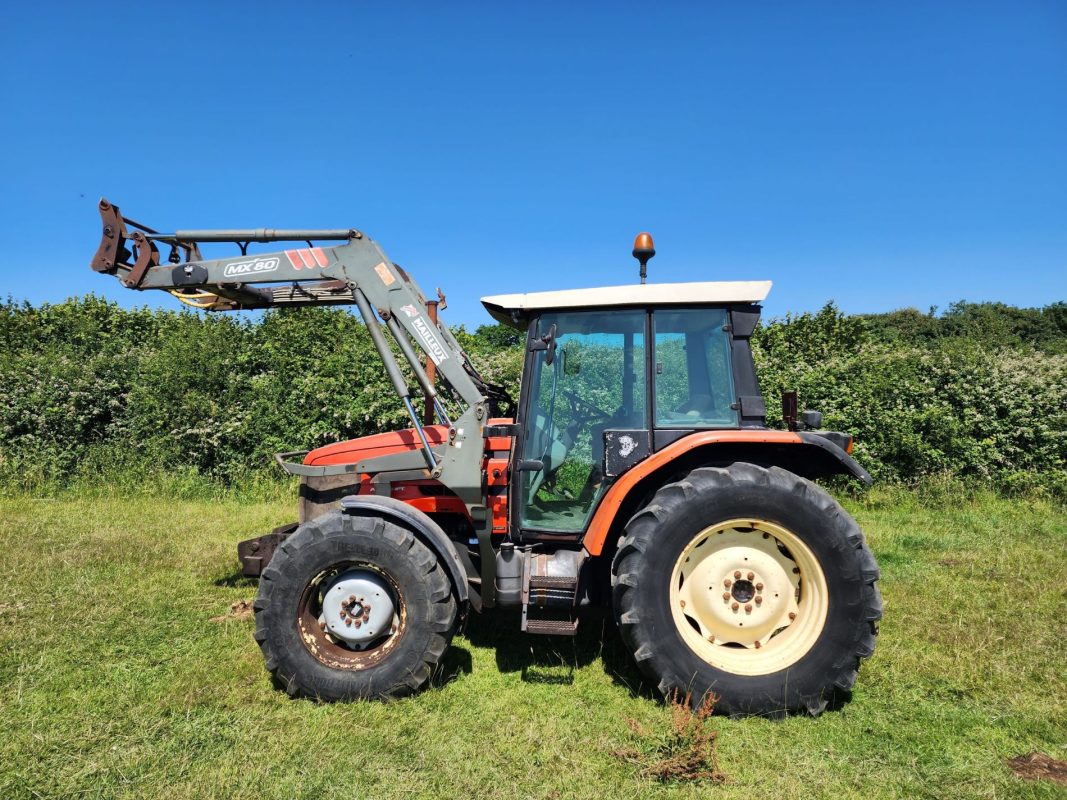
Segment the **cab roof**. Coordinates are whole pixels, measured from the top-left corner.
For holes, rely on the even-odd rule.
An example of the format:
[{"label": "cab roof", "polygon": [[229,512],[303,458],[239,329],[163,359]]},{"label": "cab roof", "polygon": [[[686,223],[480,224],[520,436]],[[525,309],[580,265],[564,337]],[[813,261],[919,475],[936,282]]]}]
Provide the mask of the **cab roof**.
[{"label": "cab roof", "polygon": [[495,319],[506,324],[514,324],[517,319],[525,319],[542,310],[608,308],[626,306],[679,306],[758,303],[765,299],[772,286],[772,281],[720,281],[629,285],[488,296],[481,299],[482,304]]}]

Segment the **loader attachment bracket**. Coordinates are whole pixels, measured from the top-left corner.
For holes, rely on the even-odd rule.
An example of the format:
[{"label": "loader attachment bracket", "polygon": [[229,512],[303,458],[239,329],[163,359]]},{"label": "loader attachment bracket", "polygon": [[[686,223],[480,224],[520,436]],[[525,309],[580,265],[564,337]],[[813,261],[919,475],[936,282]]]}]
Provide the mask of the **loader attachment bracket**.
[{"label": "loader attachment bracket", "polygon": [[[138,288],[149,268],[160,265],[159,251],[155,241],[150,237],[158,232],[121,214],[119,207],[102,197],[98,205],[102,225],[101,242],[90,264],[94,271],[110,274],[118,274],[121,283],[127,288]],[[173,249],[168,259],[173,263],[201,259],[200,250],[195,242],[170,242]],[[179,253],[179,248],[184,254],[184,260]]]},{"label": "loader attachment bracket", "polygon": [[112,205],[105,199],[100,199],[99,210],[102,221],[102,236],[100,245],[90,264],[91,268],[97,272],[114,273],[117,264],[123,261],[130,256],[124,247],[125,239],[128,234],[122,217],[117,207]]}]

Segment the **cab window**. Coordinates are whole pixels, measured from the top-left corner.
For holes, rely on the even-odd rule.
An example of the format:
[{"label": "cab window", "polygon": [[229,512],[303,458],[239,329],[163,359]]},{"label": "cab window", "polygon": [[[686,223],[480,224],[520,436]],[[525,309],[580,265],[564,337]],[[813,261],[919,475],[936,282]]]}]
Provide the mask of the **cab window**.
[{"label": "cab window", "polygon": [[657,427],[680,428],[736,427],[738,423],[730,350],[730,333],[725,329],[729,318],[725,309],[658,310],[653,314],[654,340],[655,423]]}]

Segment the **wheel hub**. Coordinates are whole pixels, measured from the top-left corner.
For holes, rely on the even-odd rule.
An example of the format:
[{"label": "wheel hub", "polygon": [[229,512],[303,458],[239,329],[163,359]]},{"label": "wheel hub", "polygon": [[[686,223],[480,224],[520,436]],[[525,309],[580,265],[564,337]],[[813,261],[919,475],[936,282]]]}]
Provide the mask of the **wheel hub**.
[{"label": "wheel hub", "polygon": [[364,645],[392,631],[395,613],[395,608],[391,593],[385,580],[372,570],[355,568],[338,574],[324,588],[320,623],[331,636],[345,643],[356,646]]},{"label": "wheel hub", "polygon": [[826,612],[825,577],[810,550],[795,534],[773,523],[750,520],[732,520],[708,528],[695,537],[678,558],[671,584],[671,605],[676,624],[689,645],[711,663],[741,674],[761,674],[792,663],[811,647],[821,629]]},{"label": "wheel hub", "polygon": [[732,584],[731,593],[732,598],[741,603],[746,603],[753,599],[756,594],[756,590],[754,585],[751,581],[745,580],[739,580]]}]

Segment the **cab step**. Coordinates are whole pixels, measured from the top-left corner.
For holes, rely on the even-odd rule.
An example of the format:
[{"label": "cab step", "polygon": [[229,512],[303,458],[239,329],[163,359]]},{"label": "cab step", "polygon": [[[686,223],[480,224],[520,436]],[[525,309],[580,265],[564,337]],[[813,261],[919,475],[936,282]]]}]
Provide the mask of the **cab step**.
[{"label": "cab step", "polygon": [[528,588],[532,590],[539,589],[557,589],[568,590],[572,595],[577,586],[577,578],[570,576],[530,576],[528,582]]},{"label": "cab step", "polygon": [[[574,616],[575,598],[578,586],[578,574],[544,574],[547,570],[548,559],[527,558],[523,574],[522,597],[522,617],[521,630],[530,634],[574,636],[579,622]],[[530,616],[531,609],[539,612],[555,612],[556,616]],[[580,562],[574,561],[575,573]],[[530,574],[533,572],[542,572],[542,574]],[[566,618],[559,617],[566,613]]]},{"label": "cab step", "polygon": [[535,619],[524,619],[524,631],[530,634],[576,636],[578,625],[578,619],[567,620],[565,619],[549,619],[533,618]]}]

